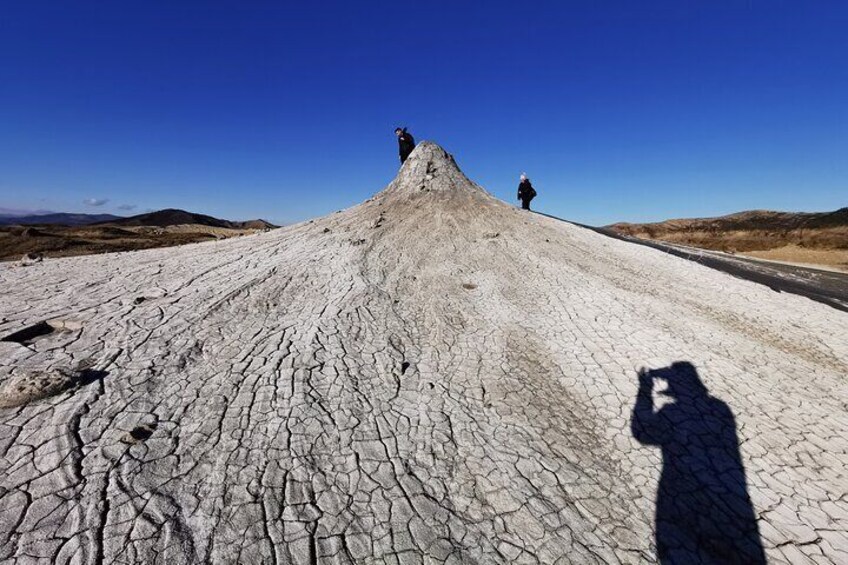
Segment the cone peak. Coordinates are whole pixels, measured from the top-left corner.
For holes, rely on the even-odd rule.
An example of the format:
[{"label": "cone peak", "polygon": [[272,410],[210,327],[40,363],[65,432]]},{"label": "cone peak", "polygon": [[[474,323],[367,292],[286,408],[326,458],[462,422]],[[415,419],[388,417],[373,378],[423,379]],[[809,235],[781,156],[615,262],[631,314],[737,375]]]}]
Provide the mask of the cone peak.
[{"label": "cone peak", "polygon": [[408,193],[429,192],[452,192],[465,190],[480,193],[486,192],[466,177],[457,164],[453,156],[438,144],[431,141],[422,141],[416,147],[401,168],[396,178],[387,188],[385,192],[390,193],[395,192]]}]

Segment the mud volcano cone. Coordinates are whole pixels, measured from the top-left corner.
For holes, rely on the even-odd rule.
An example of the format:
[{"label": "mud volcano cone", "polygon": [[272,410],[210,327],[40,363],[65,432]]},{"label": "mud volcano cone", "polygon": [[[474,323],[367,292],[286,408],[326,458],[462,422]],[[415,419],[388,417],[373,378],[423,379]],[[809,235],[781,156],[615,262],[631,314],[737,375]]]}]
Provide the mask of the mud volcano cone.
[{"label": "mud volcano cone", "polygon": [[[146,251],[46,261],[26,268],[0,267],[0,336],[53,319],[68,320],[67,328],[33,340],[0,341],[0,377],[5,383],[19,372],[91,366],[99,378],[0,412],[0,558],[8,563],[606,563],[654,561],[669,542],[659,523],[681,524],[674,549],[682,559],[710,559],[689,526],[692,515],[711,533],[761,512],[759,528],[716,542],[721,555],[757,555],[759,544],[778,557],[817,538],[816,549],[835,560],[848,528],[843,505],[848,429],[845,413],[848,317],[821,304],[749,283],[693,263],[508,206],[469,180],[444,148],[424,141],[386,188],[359,206],[312,221],[242,238]],[[715,436],[713,403],[693,400],[662,441],[649,441],[633,422],[637,394],[641,366],[659,391],[683,367],[734,415]],[[680,496],[681,517],[657,502],[657,492],[673,488],[665,467],[672,455],[693,487]],[[741,474],[711,474],[715,461],[730,461]],[[814,461],[815,481],[801,468]],[[538,204],[557,191],[544,186]]]}]

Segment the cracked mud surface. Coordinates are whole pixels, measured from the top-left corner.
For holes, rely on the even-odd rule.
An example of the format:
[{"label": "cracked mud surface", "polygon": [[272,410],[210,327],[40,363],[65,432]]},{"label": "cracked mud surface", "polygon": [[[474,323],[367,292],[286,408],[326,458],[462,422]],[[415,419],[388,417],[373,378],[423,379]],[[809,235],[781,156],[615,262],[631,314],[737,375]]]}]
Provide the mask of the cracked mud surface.
[{"label": "cracked mud surface", "polygon": [[[735,438],[761,546],[772,563],[848,563],[848,315],[799,296],[780,294],[690,262],[506,206],[468,181],[439,147],[422,143],[387,190],[362,205],[324,218],[255,236],[176,248],[46,261],[26,268],[0,267],[0,338],[50,319],[69,320],[74,328],[27,343],[0,340],[0,383],[27,372],[90,366],[100,377],[25,405],[0,410],[0,563],[632,563],[657,561],[657,496],[665,458],[691,460],[721,460],[723,446],[703,434],[672,453],[651,443],[633,422],[634,405],[669,402],[640,387],[639,369],[661,370],[679,361],[690,362],[712,397],[701,404],[705,423],[724,410],[735,418]],[[676,562],[710,562],[711,556],[682,538],[674,551]],[[724,519],[705,508],[716,498],[695,493],[678,506],[691,502],[706,526]]]}]

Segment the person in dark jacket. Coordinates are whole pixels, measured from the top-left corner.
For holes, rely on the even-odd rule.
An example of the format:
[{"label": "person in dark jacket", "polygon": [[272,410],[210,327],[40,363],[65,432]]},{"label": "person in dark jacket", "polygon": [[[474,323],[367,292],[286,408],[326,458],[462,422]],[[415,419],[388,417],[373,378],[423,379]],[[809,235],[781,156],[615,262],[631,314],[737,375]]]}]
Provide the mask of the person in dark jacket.
[{"label": "person in dark jacket", "polygon": [[399,153],[401,164],[403,164],[415,148],[415,142],[413,136],[405,130],[407,128],[396,128],[395,132],[398,138],[399,148]]},{"label": "person in dark jacket", "polygon": [[522,173],[520,177],[520,182],[518,189],[517,197],[522,203],[522,209],[526,210],[530,210],[530,202],[537,194],[526,174]]}]

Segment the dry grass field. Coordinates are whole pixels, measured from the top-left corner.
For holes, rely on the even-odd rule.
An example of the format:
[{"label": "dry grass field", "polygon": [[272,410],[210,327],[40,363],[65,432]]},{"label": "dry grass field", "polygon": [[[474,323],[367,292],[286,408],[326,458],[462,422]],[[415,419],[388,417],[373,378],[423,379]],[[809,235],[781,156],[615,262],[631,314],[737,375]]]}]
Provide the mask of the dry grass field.
[{"label": "dry grass field", "polygon": [[829,213],[793,213],[762,211],[751,211],[714,218],[669,220],[662,222],[642,224],[617,223],[607,227],[621,234],[646,239],[658,240],[708,249],[740,254],[758,258],[790,263],[818,266],[848,271],[848,207]]}]

